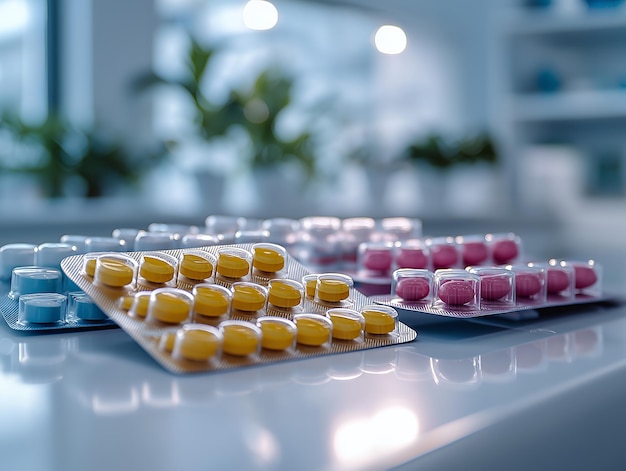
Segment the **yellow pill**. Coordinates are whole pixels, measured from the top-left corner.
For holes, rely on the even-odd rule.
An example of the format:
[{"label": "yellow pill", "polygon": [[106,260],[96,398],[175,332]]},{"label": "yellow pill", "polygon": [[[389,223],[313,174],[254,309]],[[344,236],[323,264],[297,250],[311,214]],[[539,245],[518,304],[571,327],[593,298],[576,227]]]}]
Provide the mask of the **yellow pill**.
[{"label": "yellow pill", "polygon": [[294,323],[286,319],[275,317],[266,317],[258,319],[257,324],[260,328],[262,333],[262,340],[261,344],[263,348],[270,350],[281,351],[291,347],[294,343],[296,335],[296,327]]},{"label": "yellow pill", "polygon": [[301,317],[297,316],[295,318],[295,323],[297,327],[297,343],[309,346],[320,346],[326,343],[330,339],[332,331],[332,323],[327,319],[320,316]]},{"label": "yellow pill", "polygon": [[134,296],[122,296],[118,301],[118,305],[119,309],[127,311],[130,310],[133,304],[134,300]]},{"label": "yellow pill", "polygon": [[201,256],[193,254],[185,254],[182,259],[179,270],[180,274],[192,280],[203,280],[210,277],[213,273],[214,266],[209,260]]},{"label": "yellow pill", "polygon": [[250,268],[248,260],[239,256],[226,253],[221,253],[219,256],[216,271],[223,276],[230,278],[240,278],[246,276],[248,273]]},{"label": "yellow pill", "polygon": [[303,281],[305,288],[305,292],[306,296],[310,298],[314,298],[316,293],[317,285],[317,275],[307,275],[303,277]]},{"label": "yellow pill", "polygon": [[354,340],[361,336],[364,327],[365,321],[362,315],[356,311],[340,310],[329,310],[328,315],[333,325],[333,338],[343,340]]},{"label": "yellow pill", "polygon": [[223,351],[231,355],[240,356],[248,356],[258,351],[260,340],[260,332],[253,324],[246,325],[242,323],[235,323],[225,324],[223,323],[220,329],[223,336]]},{"label": "yellow pill", "polygon": [[268,295],[268,301],[275,306],[283,308],[288,308],[297,306],[300,304],[302,296],[301,291],[295,283],[295,282],[290,283],[290,282],[279,280],[271,280]]},{"label": "yellow pill", "polygon": [[139,317],[146,317],[149,308],[150,302],[150,292],[143,292],[141,293],[137,293],[134,298],[133,304],[131,308],[133,314]]},{"label": "yellow pill", "polygon": [[159,343],[159,347],[160,349],[168,352],[172,352],[174,346],[175,340],[175,334],[171,333],[166,333],[161,336]]},{"label": "yellow pill", "polygon": [[157,257],[145,256],[140,268],[140,275],[149,282],[158,283],[165,283],[173,279],[175,272],[175,267],[163,259]]},{"label": "yellow pill", "polygon": [[189,317],[191,306],[189,302],[176,294],[169,292],[159,292],[157,295],[154,291],[150,299],[149,312],[154,319],[167,323],[179,323],[183,322]]},{"label": "yellow pill", "polygon": [[98,281],[108,286],[115,287],[122,287],[132,283],[134,276],[134,271],[132,267],[122,261],[110,258],[98,259],[94,276]]},{"label": "yellow pill", "polygon": [[365,332],[372,334],[387,334],[391,332],[395,329],[395,317],[386,312],[375,310],[365,310],[361,312],[365,319]]},{"label": "yellow pill", "polygon": [[263,309],[266,300],[266,296],[262,288],[259,286],[251,284],[241,284],[235,283],[232,287],[233,293],[232,304],[234,309],[250,312],[257,311]]},{"label": "yellow pill", "polygon": [[86,259],[84,265],[84,269],[85,273],[89,276],[94,277],[96,268],[96,259],[94,258],[89,258],[91,259]]},{"label": "yellow pill", "polygon": [[194,328],[182,330],[177,333],[174,349],[174,353],[186,359],[194,361],[205,361],[215,356],[220,349],[221,341],[219,334],[213,332],[202,328]]},{"label": "yellow pill", "polygon": [[285,257],[277,250],[262,246],[254,247],[253,266],[261,271],[274,273],[283,269],[285,264]]},{"label": "yellow pill", "polygon": [[230,296],[226,293],[213,287],[196,287],[195,296],[194,311],[198,314],[209,317],[219,317],[228,313],[230,306]]},{"label": "yellow pill", "polygon": [[338,302],[347,299],[349,296],[349,286],[345,281],[334,279],[318,279],[317,284],[317,289],[316,293],[318,298],[323,301],[332,302]]}]

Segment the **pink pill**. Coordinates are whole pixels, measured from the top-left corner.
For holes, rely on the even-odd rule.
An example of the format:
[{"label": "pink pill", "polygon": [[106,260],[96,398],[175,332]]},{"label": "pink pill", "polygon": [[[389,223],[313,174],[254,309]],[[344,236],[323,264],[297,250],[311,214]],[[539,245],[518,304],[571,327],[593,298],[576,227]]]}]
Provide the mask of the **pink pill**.
[{"label": "pink pill", "polygon": [[516,242],[512,240],[501,240],[495,242],[493,246],[493,259],[496,264],[504,264],[508,263],[512,261],[519,255],[519,251],[518,246]]},{"label": "pink pill", "polygon": [[363,255],[363,264],[364,268],[374,271],[388,271],[391,267],[392,262],[393,260],[391,251],[387,250],[375,249],[367,249]]},{"label": "pink pill", "polygon": [[431,248],[432,257],[433,265],[434,269],[453,268],[458,262],[458,256],[456,248],[454,246],[446,245],[436,245]]},{"label": "pink pill", "polygon": [[581,265],[574,265],[575,275],[575,289],[584,289],[594,285],[598,279],[596,272],[592,267]]},{"label": "pink pill", "polygon": [[407,301],[418,301],[425,298],[430,293],[430,286],[429,282],[426,278],[418,277],[414,277],[412,278],[401,278],[396,285],[395,289],[398,296]]},{"label": "pink pill", "polygon": [[471,302],[474,298],[474,290],[472,285],[470,282],[462,280],[450,280],[440,284],[438,295],[443,302],[450,305],[463,305]]},{"label": "pink pill", "polygon": [[482,242],[465,242],[463,245],[463,263],[466,265],[479,265],[483,263],[487,260],[488,256],[488,252],[486,244]]},{"label": "pink pill", "polygon": [[549,269],[547,275],[547,292],[550,294],[557,294],[563,291],[568,288],[569,284],[569,279],[568,275],[565,271],[557,269]]},{"label": "pink pill", "polygon": [[397,257],[396,262],[399,268],[405,268],[424,269],[428,268],[428,258],[421,249],[401,249]]},{"label": "pink pill", "polygon": [[541,281],[539,276],[534,274],[528,273],[521,273],[516,275],[515,279],[516,293],[517,297],[525,297],[523,298],[531,297],[539,293],[541,289]]},{"label": "pink pill", "polygon": [[511,283],[509,277],[501,275],[502,276],[486,276],[481,278],[481,297],[486,300],[495,301],[503,298],[511,293]]}]

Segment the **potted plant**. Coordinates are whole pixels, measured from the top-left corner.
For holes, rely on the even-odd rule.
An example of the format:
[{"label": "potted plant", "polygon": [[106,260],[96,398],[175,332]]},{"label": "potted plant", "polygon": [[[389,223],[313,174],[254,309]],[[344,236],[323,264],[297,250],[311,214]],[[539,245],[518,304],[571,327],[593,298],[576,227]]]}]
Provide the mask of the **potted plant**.
[{"label": "potted plant", "polygon": [[123,186],[137,184],[146,171],[161,163],[166,154],[160,149],[154,152],[144,152],[140,155],[131,155],[121,144],[94,131],[76,128],[59,116],[49,115],[42,122],[33,124],[25,122],[17,116],[6,114],[0,117],[0,131],[6,133],[13,145],[11,153],[24,151],[24,158],[16,159],[11,155],[0,156],[0,168],[3,172],[32,175],[38,183],[42,196],[53,198],[68,196],[78,196],[92,198],[113,194]]},{"label": "potted plant", "polygon": [[499,198],[493,195],[498,178],[494,171],[499,161],[499,154],[493,140],[486,132],[457,140],[447,140],[437,134],[432,134],[423,139],[412,142],[405,149],[400,160],[410,163],[415,166],[426,210],[441,211],[460,214],[475,213],[487,213],[490,205]]},{"label": "potted plant", "polygon": [[[293,79],[279,68],[271,67],[258,73],[249,86],[231,89],[224,103],[215,103],[208,99],[203,90],[203,84],[210,75],[211,62],[220,51],[218,47],[203,45],[191,36],[187,57],[184,77],[177,80],[168,79],[151,72],[138,80],[135,85],[139,89],[160,85],[174,86],[185,91],[194,105],[194,124],[198,135],[207,143],[227,139],[243,141],[234,146],[238,150],[233,157],[239,160],[239,168],[250,170],[260,186],[273,187],[275,191],[289,186],[294,174],[301,175],[306,183],[316,176],[316,161],[314,139],[309,131],[302,131],[290,137],[281,136],[277,129],[277,124],[282,115],[292,104]],[[200,164],[202,169],[211,169],[214,156],[207,153],[205,161]],[[179,140],[172,141],[173,147],[184,146],[189,136],[181,136]],[[280,185],[266,181],[274,176],[281,181]]]}]

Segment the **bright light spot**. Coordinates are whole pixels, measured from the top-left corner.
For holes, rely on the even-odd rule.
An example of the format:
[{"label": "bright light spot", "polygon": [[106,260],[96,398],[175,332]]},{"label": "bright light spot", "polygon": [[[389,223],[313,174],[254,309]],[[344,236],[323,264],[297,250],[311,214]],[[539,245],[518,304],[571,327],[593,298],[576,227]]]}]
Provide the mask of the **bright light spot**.
[{"label": "bright light spot", "polygon": [[250,0],[245,6],[243,12],[243,20],[246,27],[255,30],[267,30],[272,28],[278,23],[278,12],[275,6],[271,2],[264,0]]},{"label": "bright light spot", "polygon": [[267,429],[254,425],[252,425],[244,431],[245,440],[248,447],[255,455],[259,461],[265,464],[276,464],[280,458],[280,445],[275,436]]},{"label": "bright light spot", "polygon": [[399,27],[391,25],[382,25],[377,31],[374,39],[375,45],[378,51],[385,54],[399,54],[405,50],[407,43],[407,38],[405,32]]},{"label": "bright light spot", "polygon": [[251,123],[255,124],[259,124],[265,122],[269,117],[269,109],[267,105],[263,100],[255,98],[246,103],[243,110],[244,115]]},{"label": "bright light spot", "polygon": [[0,3],[0,36],[9,36],[13,34],[18,33],[26,27],[29,21],[29,11],[26,2],[18,0],[11,0]]},{"label": "bright light spot", "polygon": [[336,453],[342,462],[353,462],[363,459],[363,455],[368,453],[369,438],[368,433],[368,424],[366,420],[361,420],[357,421],[351,422],[342,425],[335,433],[334,445]]},{"label": "bright light spot", "polygon": [[376,460],[383,456],[392,454],[414,442],[418,436],[419,430],[418,419],[412,410],[402,407],[391,407],[381,410],[371,417],[356,420],[344,423],[336,430],[334,437],[334,448],[338,459],[343,463],[356,464]]},{"label": "bright light spot", "polygon": [[384,431],[377,436],[377,441],[380,446],[388,449],[391,447],[400,448],[410,443],[417,437],[418,431],[418,424],[417,419],[413,412],[405,408],[396,407],[381,410],[371,419],[372,429]]}]

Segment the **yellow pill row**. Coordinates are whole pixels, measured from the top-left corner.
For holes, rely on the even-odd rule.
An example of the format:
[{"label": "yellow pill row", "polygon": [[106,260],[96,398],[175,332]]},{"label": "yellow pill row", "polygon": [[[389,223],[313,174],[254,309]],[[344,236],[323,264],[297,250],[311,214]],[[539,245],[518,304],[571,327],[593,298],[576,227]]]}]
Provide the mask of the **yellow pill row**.
[{"label": "yellow pill row", "polygon": [[290,320],[274,317],[262,317],[257,320],[255,324],[249,322],[233,320],[223,321],[217,328],[201,324],[187,324],[183,326],[175,333],[167,333],[162,336],[159,343],[161,349],[172,353],[174,358],[196,361],[206,361],[216,358],[222,353],[238,357],[246,357],[258,354],[261,348],[276,351],[282,351],[293,347],[297,337],[297,331],[296,324]]},{"label": "yellow pill row", "polygon": [[[165,333],[160,340],[160,348],[171,353],[175,358],[196,361],[208,361],[217,357],[222,353],[239,357],[244,357],[258,354],[261,348],[274,351],[284,351],[294,347],[295,343],[309,347],[321,347],[335,339],[342,340],[357,340],[365,332],[378,334],[391,332],[395,327],[395,317],[388,311],[387,306],[369,306],[360,312],[341,308],[331,309],[324,315],[307,313],[295,315],[293,321],[279,317],[266,316],[258,318],[255,323],[237,320],[226,320],[221,322],[217,328],[202,324],[185,324],[175,333]],[[166,293],[167,307],[175,306],[173,293]],[[132,309],[136,309],[138,303],[136,298],[132,303],[125,305]],[[175,316],[178,310],[174,308],[171,315]],[[124,303],[128,302],[128,298],[123,298]]]},{"label": "yellow pill row", "polygon": [[[243,311],[257,311],[263,308],[265,299],[262,294],[266,288],[249,283],[234,284],[231,291],[221,286],[212,284],[203,284],[195,286],[192,294],[178,288],[163,288],[148,292],[140,292],[132,296],[123,296],[119,302],[119,307],[134,316],[158,321],[169,324],[178,324],[188,321],[193,313],[207,317],[221,317],[229,314],[231,307]],[[326,311],[326,316],[331,322],[333,328],[331,332],[326,332],[321,336],[332,337],[342,340],[354,340],[361,337],[363,332],[376,335],[386,335],[397,329],[397,311],[391,307],[380,305],[367,305],[359,311],[343,308],[333,308]],[[321,321],[315,317],[311,321],[311,315],[307,314],[303,317],[294,316],[294,320],[302,320],[304,329],[309,329],[309,336],[314,336],[315,329],[324,328],[318,325]],[[304,334],[303,343],[309,345],[321,345],[319,336],[316,340],[306,340],[308,334]]]},{"label": "yellow pill row", "polygon": [[119,253],[93,253],[84,255],[83,272],[102,285],[118,288],[133,284],[138,277],[150,283],[163,284],[172,281],[179,275],[193,281],[202,281],[211,278],[215,273],[229,279],[241,279],[248,275],[253,267],[262,273],[279,273],[285,266],[287,256],[285,248],[274,244],[259,243],[252,246],[252,252],[236,247],[225,247],[218,251],[217,257],[210,253],[200,250],[193,250],[186,252],[178,259],[164,252],[146,252],[138,263],[130,257]]},{"label": "yellow pill row", "polygon": [[128,312],[131,316],[173,324],[180,323],[187,321],[193,313],[205,317],[216,318],[225,316],[231,313],[231,309],[251,314],[263,310],[268,301],[278,307],[291,308],[301,305],[303,287],[299,283],[291,280],[275,279],[270,282],[269,289],[251,282],[237,282],[233,283],[230,290],[217,284],[203,283],[195,285],[191,293],[177,288],[161,288],[151,291],[138,292],[133,295],[122,296],[118,302],[118,307]]}]

